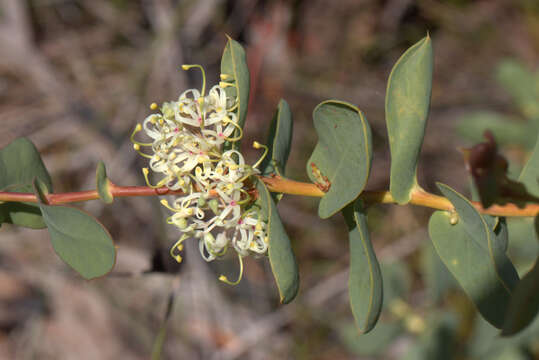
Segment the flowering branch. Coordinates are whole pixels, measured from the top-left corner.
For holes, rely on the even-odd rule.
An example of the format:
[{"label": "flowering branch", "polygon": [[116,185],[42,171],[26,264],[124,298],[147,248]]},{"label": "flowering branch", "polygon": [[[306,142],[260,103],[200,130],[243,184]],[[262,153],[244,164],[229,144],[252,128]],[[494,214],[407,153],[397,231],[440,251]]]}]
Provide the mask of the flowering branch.
[{"label": "flowering branch", "polygon": [[[264,177],[259,178],[267,185],[269,190],[273,192],[295,195],[315,197],[322,197],[325,193],[312,183],[300,182],[276,176]],[[531,204],[521,207],[511,203],[504,205],[494,205],[486,209],[478,202],[471,202],[481,213],[496,216],[523,217],[532,217],[539,214],[539,204]],[[186,195],[182,190],[174,191],[165,187],[153,188],[146,186],[121,186],[109,183],[110,193],[115,197],[157,196],[172,195]],[[444,197],[423,191],[414,191],[410,203],[411,204],[441,210],[452,211],[454,206]],[[51,194],[46,195],[48,205],[59,205],[69,203],[96,200],[100,198],[97,190]],[[389,191],[379,190],[381,191],[364,191],[359,197],[369,204],[380,203],[387,203],[396,204]],[[0,192],[0,202],[29,202],[36,203],[37,199],[34,194],[13,192]]]}]

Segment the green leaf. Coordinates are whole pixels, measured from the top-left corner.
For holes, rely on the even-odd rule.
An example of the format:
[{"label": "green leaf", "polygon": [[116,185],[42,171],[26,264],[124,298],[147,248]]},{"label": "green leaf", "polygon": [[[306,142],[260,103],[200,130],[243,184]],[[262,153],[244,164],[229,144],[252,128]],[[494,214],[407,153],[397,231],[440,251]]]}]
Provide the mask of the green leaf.
[{"label": "green leaf", "polygon": [[268,190],[262,181],[257,180],[256,187],[258,191],[258,196],[257,203],[261,208],[267,219],[269,243],[269,258],[271,267],[278,289],[280,296],[280,301],[285,304],[291,302],[297,294],[299,287],[299,275],[296,260],[291,245],[290,240],[282,223],[275,204]]},{"label": "green leaf", "polygon": [[513,348],[525,348],[533,345],[539,337],[539,317],[536,317],[534,321],[526,328],[513,336],[507,337],[500,337],[500,332],[492,326],[481,317],[477,317],[473,329],[473,333],[468,343],[469,354],[471,359],[495,359],[498,354],[504,352],[504,349]]},{"label": "green leaf", "polygon": [[437,303],[443,300],[448,291],[455,287],[455,282],[452,276],[440,259],[431,242],[425,242],[421,250],[421,258],[422,272],[426,286],[426,291],[432,302]]},{"label": "green leaf", "polygon": [[494,233],[495,237],[495,241],[503,252],[507,252],[509,242],[508,237],[508,226],[505,217],[499,217],[487,215],[483,214],[482,217],[485,221],[487,225]]},{"label": "green leaf", "polygon": [[[52,192],[52,181],[38,151],[32,142],[25,138],[18,138],[0,150],[0,191],[33,193],[32,182],[35,177],[39,178],[46,186],[49,192]],[[38,205],[34,203],[8,202],[0,205],[0,223],[4,222],[35,229],[45,228]]]},{"label": "green leaf", "polygon": [[517,272],[510,260],[506,255],[507,245],[508,247],[507,230],[505,223],[505,219],[500,218],[498,221],[497,231],[493,231],[495,223],[489,220],[488,223],[472,204],[463,196],[448,186],[437,182],[438,187],[443,194],[453,205],[459,217],[459,222],[462,222],[465,230],[472,239],[486,251],[500,281],[506,289],[510,292],[519,280]]},{"label": "green leaf", "polygon": [[261,165],[262,173],[264,175],[275,174],[281,176],[285,176],[285,168],[289,155],[291,146],[293,125],[292,116],[289,105],[285,100],[281,99],[271,122],[267,143],[269,149],[268,154]]},{"label": "green leaf", "polygon": [[484,318],[499,329],[503,326],[503,320],[510,298],[512,290],[518,281],[518,275],[505,253],[505,248],[503,243],[469,201],[446,185],[437,184],[441,191],[453,204],[458,214],[457,220],[449,212],[437,211],[432,215],[429,224],[429,234],[436,250],[445,265],[450,271],[467,294],[473,301]]},{"label": "green leaf", "polygon": [[[502,331],[502,335],[513,335],[527,327],[536,317],[539,310],[539,256],[537,256],[533,268],[521,279],[516,288],[512,297],[506,317],[504,326]],[[539,215],[534,220],[536,234],[535,238],[539,240]]]},{"label": "green leaf", "polygon": [[534,227],[534,219],[527,217],[513,217],[507,219],[508,228],[508,232],[511,236],[511,240],[509,243],[508,256],[515,261],[514,262],[520,277],[522,277],[534,266],[539,250],[539,238]]},{"label": "green leaf", "polygon": [[383,354],[387,351],[389,346],[392,342],[403,330],[401,325],[396,322],[388,323],[380,322],[369,334],[362,334],[358,336],[357,328],[355,324],[349,323],[342,327],[339,332],[340,338],[342,342],[349,351],[355,354],[365,356],[374,356]]},{"label": "green leaf", "polygon": [[512,60],[506,60],[499,64],[497,71],[497,77],[498,81],[513,97],[523,114],[528,118],[534,120],[539,126],[539,85],[539,72],[534,73],[525,68],[522,63]]},{"label": "green leaf", "polygon": [[[76,208],[61,206],[52,206],[40,203],[39,206],[45,223],[48,229],[53,247],[58,256],[82,276],[88,280],[102,276],[111,271],[115,263],[116,254],[114,245],[110,235],[103,225],[90,215]],[[36,196],[42,198],[43,184],[40,180],[36,178],[34,187]]]},{"label": "green leaf", "polygon": [[497,229],[500,223],[500,217],[499,217],[488,215],[483,214],[482,216],[485,221],[490,229],[494,231]]},{"label": "green leaf", "polygon": [[307,164],[307,172],[311,180],[326,192],[320,201],[318,213],[321,218],[328,218],[356,199],[363,190],[367,182],[370,172],[372,157],[372,150],[371,129],[362,112],[356,107],[348,103],[334,100],[330,100],[321,103],[313,111],[314,124],[319,140]]},{"label": "green leaf", "polygon": [[430,103],[431,93],[433,61],[431,38],[427,36],[407,50],[396,63],[391,72],[388,81],[385,104],[386,120],[391,154],[390,191],[394,199],[400,204],[406,204],[411,198],[411,193],[417,185],[416,169],[418,159],[423,140]]},{"label": "green leaf", "polygon": [[[507,252],[508,248],[509,240],[508,236],[509,236],[507,223],[505,217],[499,217],[496,225],[497,226],[490,228],[494,230],[494,233],[496,237],[496,241],[495,241],[500,247],[503,252]],[[489,215],[485,216],[482,216],[485,218]]]},{"label": "green leaf", "polygon": [[507,336],[513,335],[528,326],[534,319],[539,311],[539,263],[537,260],[531,271],[525,275],[517,285],[510,303],[506,316],[502,332],[502,335]]},{"label": "green leaf", "polygon": [[99,161],[96,171],[96,186],[100,199],[105,203],[109,204],[113,202],[113,196],[110,190],[110,182],[107,177],[105,165],[102,161]]},{"label": "green leaf", "polygon": [[[221,61],[221,74],[229,77],[223,80],[232,85],[225,88],[227,96],[236,98],[237,109],[234,111],[237,116],[237,123],[243,129],[246,117],[249,98],[250,82],[250,77],[245,52],[242,46],[238,42],[227,36],[228,40],[223,53]],[[234,142],[225,142],[224,149],[227,150],[232,148],[238,150],[240,147],[240,141]],[[234,136],[238,136],[239,131],[235,129]]]},{"label": "green leaf", "polygon": [[365,210],[362,200],[358,199],[355,203],[346,207],[343,212],[349,231],[350,253],[350,263],[349,286],[350,305],[352,310],[357,327],[361,333],[368,333],[375,325],[381,312],[383,301],[383,287],[381,270],[370,240],[367,225]]},{"label": "green leaf", "polygon": [[482,142],[485,130],[491,130],[497,143],[502,146],[520,144],[526,148],[532,148],[534,143],[536,134],[530,127],[530,125],[517,119],[493,112],[481,111],[464,115],[458,123],[456,129],[459,135],[475,143]]},{"label": "green leaf", "polygon": [[539,137],[538,137],[533,151],[521,173],[519,177],[519,181],[525,185],[527,192],[539,198],[539,142]]},{"label": "green leaf", "polygon": [[65,262],[86,279],[93,279],[104,275],[111,271],[115,262],[115,250],[113,242],[107,230],[94,218],[88,214],[78,209],[69,207],[57,206],[40,205],[44,220],[48,228],[54,250],[60,257]]}]

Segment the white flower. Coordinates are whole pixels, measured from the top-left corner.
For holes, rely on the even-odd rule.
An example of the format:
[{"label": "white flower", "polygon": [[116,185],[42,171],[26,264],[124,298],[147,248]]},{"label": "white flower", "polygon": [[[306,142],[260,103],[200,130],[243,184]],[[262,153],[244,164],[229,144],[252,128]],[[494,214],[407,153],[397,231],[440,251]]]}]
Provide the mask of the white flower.
[{"label": "white flower", "polygon": [[[267,226],[259,209],[252,206],[253,200],[246,186],[252,186],[253,182],[245,180],[259,172],[256,168],[261,159],[253,166],[247,165],[242,154],[236,150],[222,151],[225,141],[234,142],[242,138],[242,129],[237,123],[236,109],[237,99],[228,97],[224,87],[231,85],[223,82],[214,86],[205,94],[205,71],[198,65],[183,65],[184,70],[194,67],[201,68],[203,79],[202,90],[190,89],[182,93],[177,100],[163,103],[159,113],[148,116],[141,125],[137,125],[131,137],[136,151],[149,160],[149,169],[159,176],[156,185],[150,184],[148,168],[142,169],[149,187],[165,186],[172,190],[181,190],[184,194],[175,198],[171,206],[166,199],[161,203],[173,213],[166,221],[174,225],[183,233],[171,250],[171,254],[178,262],[182,259],[178,252],[182,250],[184,241],[190,238],[198,239],[200,252],[205,261],[211,261],[224,255],[230,247],[237,252],[240,263],[240,279],[243,266],[242,257],[249,255],[259,256],[266,254],[268,249]],[[152,140],[147,143],[138,142],[133,138],[141,130]],[[233,284],[239,282],[231,282],[221,276],[222,281]],[[155,110],[159,107],[154,102],[150,109]],[[255,142],[253,146],[258,149],[263,146]],[[228,78],[222,74],[222,79]],[[140,149],[145,147],[147,152]]]}]

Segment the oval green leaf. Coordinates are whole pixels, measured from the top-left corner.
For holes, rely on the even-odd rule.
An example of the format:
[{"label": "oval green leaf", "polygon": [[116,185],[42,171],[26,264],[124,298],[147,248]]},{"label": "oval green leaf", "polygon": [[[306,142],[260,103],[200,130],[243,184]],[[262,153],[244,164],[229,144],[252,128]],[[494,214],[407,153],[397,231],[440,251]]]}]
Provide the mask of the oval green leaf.
[{"label": "oval green leaf", "polygon": [[[57,255],[83,277],[88,280],[103,276],[111,271],[115,263],[116,253],[112,238],[103,225],[90,215],[78,209],[64,206],[53,206],[47,205],[42,202],[38,203],[44,220],[48,229],[52,245]],[[34,192],[41,200],[46,186],[37,177],[34,182]]]},{"label": "oval green leaf", "polygon": [[525,185],[527,192],[534,196],[539,197],[539,136],[536,141],[534,149],[530,157],[526,163],[519,177],[519,181]]},{"label": "oval green leaf", "polygon": [[104,165],[103,161],[99,161],[96,171],[96,185],[97,191],[101,200],[106,203],[109,204],[113,202],[113,195],[110,190],[110,182],[107,177],[105,165]]},{"label": "oval green leaf", "polygon": [[92,279],[105,275],[111,271],[115,262],[115,248],[111,237],[107,230],[94,218],[88,214],[78,209],[64,206],[52,206],[40,204],[40,208],[45,222],[48,228],[53,248],[60,258],[86,279]]},{"label": "oval green leaf", "polygon": [[260,206],[267,219],[268,228],[269,246],[268,253],[271,267],[278,289],[280,296],[280,301],[285,304],[291,302],[297,294],[299,287],[299,274],[296,260],[291,245],[290,240],[282,223],[275,204],[271,197],[270,193],[262,181],[257,180],[256,187],[258,191],[258,197],[256,205]]},{"label": "oval green leaf", "polygon": [[431,217],[429,223],[429,234],[436,250],[442,261],[449,270],[466,293],[474,303],[481,314],[485,319],[497,328],[502,328],[504,320],[504,315],[509,303],[511,293],[500,279],[485,249],[468,234],[462,221],[454,225],[450,223],[451,214],[444,211],[436,211]]},{"label": "oval green leaf", "polygon": [[343,212],[349,230],[350,256],[349,293],[351,309],[357,326],[361,333],[368,333],[375,325],[381,312],[383,301],[383,287],[381,270],[370,240],[367,226],[365,210],[362,200],[358,199],[355,203],[346,207]]},{"label": "oval green leaf", "polygon": [[[511,300],[502,332],[502,335],[507,336],[513,335],[527,327],[535,318],[539,310],[539,257],[537,257],[533,267],[521,280],[517,285]],[[534,219],[534,224],[536,235],[536,239],[539,239],[539,215]]]},{"label": "oval green leaf", "polygon": [[436,250],[445,265],[450,271],[467,294],[472,300],[484,318],[496,327],[501,328],[503,324],[505,312],[508,306],[512,291],[518,280],[518,275],[514,267],[505,253],[506,245],[504,226],[505,221],[500,220],[495,232],[492,227],[495,223],[494,219],[485,220],[466,198],[444,184],[437,183],[440,190],[452,203],[458,215],[458,219],[455,224],[451,224],[452,216],[449,212],[438,211],[433,214],[429,222],[429,234]]},{"label": "oval green leaf", "polygon": [[431,40],[428,35],[407,50],[400,58],[394,66],[388,80],[385,103],[386,121],[391,154],[390,191],[394,199],[400,204],[407,203],[411,198],[411,193],[417,185],[417,162],[422,144],[429,110],[431,94],[433,62],[433,56]]},{"label": "oval green leaf", "polygon": [[421,256],[422,274],[425,284],[427,294],[433,303],[438,303],[443,300],[446,294],[455,287],[455,283],[454,279],[440,259],[435,250],[431,242],[425,242],[421,250]]},{"label": "oval green leaf", "polygon": [[[242,46],[238,42],[227,36],[228,40],[223,53],[221,61],[221,75],[229,76],[223,80],[232,85],[225,88],[225,90],[228,96],[236,98],[237,106],[234,112],[237,116],[238,125],[243,128],[246,117],[249,98],[250,82],[250,77],[245,52]],[[232,148],[238,150],[240,146],[240,141],[234,142],[225,142],[224,147],[225,151]],[[235,130],[235,136],[238,135],[239,130]]]},{"label": "oval green leaf", "polygon": [[[18,138],[0,150],[0,191],[33,193],[32,182],[35,177],[39,178],[44,184],[49,192],[52,192],[52,182],[49,174],[42,160],[38,151],[32,142],[26,138]],[[4,222],[35,229],[40,229],[46,226],[42,219],[40,210],[37,204],[33,203],[10,202],[0,204],[0,223]]]},{"label": "oval green leaf", "polygon": [[371,129],[362,112],[356,107],[348,103],[334,100],[330,100],[321,103],[314,109],[313,114],[314,125],[318,135],[319,140],[307,164],[307,172],[311,180],[327,193],[320,200],[318,213],[321,218],[327,218],[335,214],[358,197],[366,185],[370,172],[372,157],[372,148]]},{"label": "oval green leaf", "polygon": [[527,327],[535,318],[539,310],[539,261],[536,260],[534,267],[525,275],[517,285],[510,303],[501,335],[510,336],[515,334]]},{"label": "oval green leaf", "polygon": [[289,156],[292,140],[293,125],[292,116],[288,103],[283,99],[281,99],[271,122],[267,141],[267,145],[269,149],[268,154],[261,165],[262,174],[265,175],[275,174],[281,176],[285,176],[285,167]]},{"label": "oval green leaf", "polygon": [[437,183],[438,187],[444,196],[448,198],[453,205],[459,217],[459,222],[464,223],[464,228],[473,240],[477,242],[486,252],[501,283],[506,289],[510,293],[519,280],[518,274],[515,268],[506,254],[508,243],[508,235],[505,220],[501,218],[497,220],[491,218],[487,222],[484,218],[470,202],[469,200],[445,184]]}]

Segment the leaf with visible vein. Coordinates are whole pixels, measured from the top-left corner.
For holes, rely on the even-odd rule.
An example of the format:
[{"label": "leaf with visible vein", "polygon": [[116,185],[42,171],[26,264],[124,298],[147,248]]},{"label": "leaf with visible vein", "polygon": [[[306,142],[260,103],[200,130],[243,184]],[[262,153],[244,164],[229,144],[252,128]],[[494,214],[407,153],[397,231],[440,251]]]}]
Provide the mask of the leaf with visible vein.
[{"label": "leaf with visible vein", "polygon": [[350,255],[349,292],[351,309],[357,326],[361,333],[368,333],[375,325],[381,312],[383,301],[383,285],[380,267],[372,246],[369,236],[366,219],[365,209],[362,201],[359,198],[355,203],[347,206],[343,212],[349,231]]}]

